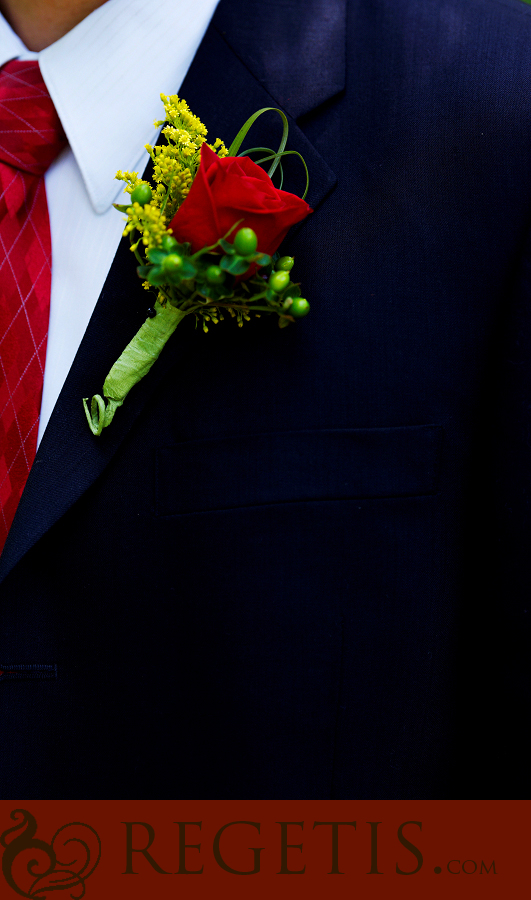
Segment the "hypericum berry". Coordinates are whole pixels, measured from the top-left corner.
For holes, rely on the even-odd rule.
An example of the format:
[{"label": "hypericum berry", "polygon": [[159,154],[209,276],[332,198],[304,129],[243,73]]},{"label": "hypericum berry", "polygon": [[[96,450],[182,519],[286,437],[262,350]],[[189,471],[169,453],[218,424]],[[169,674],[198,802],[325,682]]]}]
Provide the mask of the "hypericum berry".
[{"label": "hypericum berry", "polygon": [[218,265],[212,265],[207,268],[206,273],[206,277],[208,282],[212,284],[220,284],[224,282],[226,274]]},{"label": "hypericum berry", "polygon": [[131,201],[134,203],[138,203],[143,206],[150,202],[152,198],[152,191],[149,185],[144,183],[141,183],[135,187],[131,194]]},{"label": "hypericum berry", "polygon": [[278,271],[283,271],[290,272],[294,265],[294,258],[289,256],[282,256],[275,264],[275,269]]},{"label": "hypericum berry", "polygon": [[175,238],[171,235],[165,234],[162,240],[162,249],[168,254],[173,252],[177,248],[178,244]]},{"label": "hypericum berry", "polygon": [[272,273],[269,279],[269,284],[272,290],[276,292],[276,293],[280,293],[286,289],[290,282],[290,277],[288,272],[282,271],[277,271]]},{"label": "hypericum berry", "polygon": [[163,270],[169,274],[173,274],[178,272],[182,268],[183,262],[183,258],[179,254],[173,253],[165,257],[162,263]]},{"label": "hypericum berry", "polygon": [[307,315],[310,310],[310,305],[307,300],[301,297],[294,298],[292,303],[287,311],[289,315],[293,316],[295,318],[301,318]]},{"label": "hypericum berry", "polygon": [[251,228],[243,227],[235,235],[233,247],[240,256],[248,256],[256,252],[258,240],[255,232]]}]

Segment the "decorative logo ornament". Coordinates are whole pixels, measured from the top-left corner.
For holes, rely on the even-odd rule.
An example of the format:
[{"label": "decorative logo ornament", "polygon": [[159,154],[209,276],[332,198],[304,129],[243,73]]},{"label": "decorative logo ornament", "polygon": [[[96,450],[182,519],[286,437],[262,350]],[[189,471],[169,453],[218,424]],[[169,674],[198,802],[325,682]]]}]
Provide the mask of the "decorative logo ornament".
[{"label": "decorative logo ornament", "polygon": [[5,848],[2,859],[2,871],[7,884],[20,896],[45,900],[53,891],[68,890],[72,900],[79,900],[85,895],[85,882],[98,865],[101,854],[101,844],[99,836],[91,826],[78,822],[73,822],[59,828],[49,843],[35,837],[37,826],[36,820],[26,809],[14,809],[9,816],[18,823],[5,831],[0,837],[0,844]]},{"label": "decorative logo ornament", "polygon": [[[128,215],[124,233],[139,264],[137,271],[146,290],[155,289],[156,300],[147,312],[146,321],[109,372],[100,395],[93,395],[89,409],[87,397],[82,401],[92,434],[98,435],[109,425],[131,388],[147,374],[183,317],[192,314],[207,332],[209,323],[218,324],[227,312],[240,326],[253,315],[277,314],[280,328],[308,314],[309,304],[290,275],[294,262],[292,257],[279,258],[276,251],[292,226],[313,212],[304,199],[308,189],[308,170],[300,153],[286,149],[289,126],[284,112],[273,108],[262,108],[247,120],[228,149],[219,138],[211,146],[206,143],[207,129],[178,96],[161,96],[165,109],[165,119],[154,124],[162,127],[167,146],[146,147],[152,159],[155,188],[135,173],[118,172],[116,177],[125,182],[131,203],[114,207]],[[237,155],[249,129],[261,114],[276,111],[282,118],[283,132],[278,151],[256,146]],[[283,190],[282,158],[291,155],[300,157],[306,171],[306,187],[303,198]],[[278,168],[281,186],[276,188],[271,179]],[[256,162],[250,159],[252,152],[261,156]],[[259,165],[270,162],[267,172]]]}]

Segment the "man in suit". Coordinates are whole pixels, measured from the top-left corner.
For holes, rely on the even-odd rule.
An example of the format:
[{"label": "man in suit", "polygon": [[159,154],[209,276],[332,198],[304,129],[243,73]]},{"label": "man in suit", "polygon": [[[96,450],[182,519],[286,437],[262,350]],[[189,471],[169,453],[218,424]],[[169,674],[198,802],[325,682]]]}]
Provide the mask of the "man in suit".
[{"label": "man in suit", "polygon": [[[263,318],[239,330],[224,322],[204,335],[187,320],[100,439],[89,434],[80,399],[98,391],[109,369],[145,318],[146,299],[125,241],[120,244],[92,317],[47,425],[1,559],[0,714],[4,743],[1,789],[12,796],[420,798],[519,796],[527,767],[523,738],[528,698],[526,651],[529,517],[529,258],[531,16],[520,0],[328,0],[276,2],[221,0],[179,91],[213,135],[230,141],[246,117],[263,106],[279,106],[290,118],[289,148],[301,151],[310,169],[312,215],[290,233],[282,251],[291,253],[313,311],[307,319],[282,331]],[[268,146],[277,125],[262,118],[251,144]],[[131,87],[157,59],[132,58],[129,76]],[[298,171],[286,165],[287,189],[300,188]]]}]

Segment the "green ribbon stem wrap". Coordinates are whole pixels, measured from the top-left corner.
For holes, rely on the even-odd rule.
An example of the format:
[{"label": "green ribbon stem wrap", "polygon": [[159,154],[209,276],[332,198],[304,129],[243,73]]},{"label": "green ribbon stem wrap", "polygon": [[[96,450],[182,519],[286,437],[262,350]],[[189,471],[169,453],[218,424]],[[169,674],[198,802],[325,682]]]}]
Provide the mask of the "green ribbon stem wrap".
[{"label": "green ribbon stem wrap", "polygon": [[128,393],[149,371],[158,358],[163,348],[186,313],[170,305],[163,306],[157,301],[154,307],[156,314],[153,318],[148,318],[125,349],[106,377],[103,389],[103,397],[97,394],[92,397],[89,412],[88,398],[83,398],[83,405],[89,426],[93,434],[97,436],[112,422],[116,409],[122,405]]}]

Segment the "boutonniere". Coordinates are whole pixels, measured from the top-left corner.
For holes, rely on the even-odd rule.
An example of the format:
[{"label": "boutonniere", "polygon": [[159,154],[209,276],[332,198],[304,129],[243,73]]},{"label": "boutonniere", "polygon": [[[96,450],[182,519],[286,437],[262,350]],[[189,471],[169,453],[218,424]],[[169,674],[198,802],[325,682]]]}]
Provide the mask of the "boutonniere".
[{"label": "boutonniere", "polygon": [[[286,150],[288,123],[283,112],[269,108],[260,110],[248,119],[228,149],[220,139],[208,146],[206,128],[178,96],[162,97],[166,118],[160,123],[167,145],[147,148],[153,162],[154,186],[135,174],[118,172],[116,178],[125,181],[130,203],[114,206],[128,217],[125,232],[138,263],[137,271],[146,289],[155,291],[156,297],[144,323],[110,371],[103,386],[103,395],[93,395],[89,409],[87,397],[82,401],[92,434],[98,435],[109,425],[131,389],[147,374],[182,319],[192,314],[205,331],[229,314],[241,325],[253,315],[277,314],[280,328],[308,313],[309,304],[292,278],[293,258],[278,256],[277,250],[291,226],[305,218],[312,211],[304,199],[308,188],[308,174],[305,162],[296,151]],[[283,122],[283,135],[277,152],[260,146],[237,155],[248,131],[258,116],[271,111],[279,113]],[[306,170],[306,189],[302,198],[282,190],[282,158],[293,153],[300,157]],[[271,178],[278,169],[281,179],[280,187],[275,187]],[[260,155],[255,162],[249,157],[252,153]],[[269,162],[268,172],[260,166]]]}]

